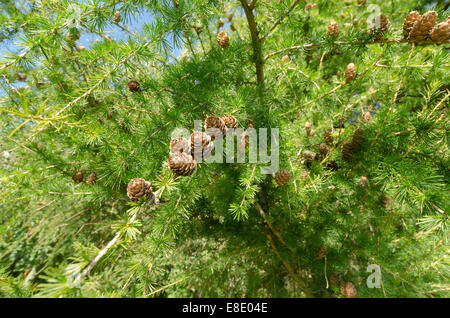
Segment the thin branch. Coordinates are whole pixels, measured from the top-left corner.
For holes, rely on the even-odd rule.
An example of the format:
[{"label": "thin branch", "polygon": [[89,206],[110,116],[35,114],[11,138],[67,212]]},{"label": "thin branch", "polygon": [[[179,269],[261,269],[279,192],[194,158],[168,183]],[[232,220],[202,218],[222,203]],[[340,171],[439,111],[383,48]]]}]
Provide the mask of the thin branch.
[{"label": "thin branch", "polygon": [[247,19],[249,27],[252,40],[252,44],[254,53],[254,61],[256,69],[257,79],[258,84],[262,87],[264,86],[263,59],[262,54],[261,39],[259,38],[259,34],[256,23],[253,13],[252,9],[247,4],[246,0],[240,0],[245,12]]},{"label": "thin branch", "polygon": [[[107,252],[114,246],[118,243],[122,235],[122,231],[119,231],[109,243],[91,260],[86,268],[75,277],[74,282],[75,286],[79,284],[83,278],[87,276],[90,272]],[[139,209],[131,218],[128,223],[129,224],[133,223],[139,216],[143,212],[146,207],[153,203],[158,204],[161,195],[164,189],[160,189],[154,193],[152,198],[146,203],[141,207]]]},{"label": "thin branch", "polygon": [[302,0],[295,0],[288,9],[275,23],[269,30],[266,34],[261,37],[261,41],[262,41],[282,22],[291,12]]}]

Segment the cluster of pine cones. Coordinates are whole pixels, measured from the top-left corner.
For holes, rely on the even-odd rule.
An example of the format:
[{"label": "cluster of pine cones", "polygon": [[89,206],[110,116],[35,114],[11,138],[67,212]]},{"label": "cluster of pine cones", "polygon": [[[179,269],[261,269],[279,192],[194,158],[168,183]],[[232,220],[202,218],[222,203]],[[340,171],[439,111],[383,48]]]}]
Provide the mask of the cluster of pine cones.
[{"label": "cluster of pine cones", "polygon": [[420,15],[417,11],[411,11],[407,16],[404,21],[403,28],[403,34],[410,42],[417,43],[425,41],[430,40],[437,44],[450,43],[450,17],[448,17],[442,22],[436,25],[438,14],[434,11],[427,11],[424,15]]},{"label": "cluster of pine cones", "polygon": [[[80,183],[84,181],[84,175],[82,171],[77,171],[73,174],[72,179],[72,180],[76,182],[76,183]],[[97,179],[96,175],[93,171],[88,177],[85,182],[89,185],[94,185]]]},{"label": "cluster of pine cones", "polygon": [[[412,43],[418,43],[426,41],[431,41],[437,44],[450,43],[450,17],[447,17],[443,22],[436,24],[438,15],[435,11],[427,11],[424,15],[420,15],[418,11],[412,11],[405,18],[403,26],[403,33],[405,38]],[[377,33],[377,40],[380,40],[384,34],[388,32],[389,26],[389,20],[387,16],[382,14],[376,18],[374,22],[374,27],[369,31]],[[334,38],[339,35],[339,25],[335,22],[331,22],[328,27],[327,33],[329,37]]]},{"label": "cluster of pine cones", "polygon": [[197,160],[211,156],[214,146],[213,140],[218,140],[226,136],[228,129],[237,127],[237,121],[235,117],[231,115],[225,115],[221,117],[213,116],[208,116],[205,121],[205,128],[206,132],[196,131],[193,132],[188,140],[183,137],[179,137],[172,140],[170,144],[170,153],[168,161],[169,167],[177,176],[188,176],[193,174],[196,168]]}]

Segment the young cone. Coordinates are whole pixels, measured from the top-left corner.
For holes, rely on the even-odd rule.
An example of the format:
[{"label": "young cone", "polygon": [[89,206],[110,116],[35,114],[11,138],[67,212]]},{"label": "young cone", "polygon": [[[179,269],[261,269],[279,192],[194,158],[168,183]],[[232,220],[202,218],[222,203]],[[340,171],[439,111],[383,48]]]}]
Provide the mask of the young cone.
[{"label": "young cone", "polygon": [[416,43],[426,40],[429,36],[437,20],[437,13],[434,11],[429,11],[422,16],[420,20],[416,21],[413,26],[409,35],[409,41]]},{"label": "young cone", "polygon": [[142,178],[133,178],[135,179],[131,179],[127,187],[127,195],[131,201],[136,202],[140,200],[141,199],[145,199],[147,200],[151,197],[152,193],[152,189],[149,182]]},{"label": "young cone", "polygon": [[229,45],[229,39],[230,41],[228,34],[224,31],[220,31],[218,35],[217,36],[217,41],[220,47],[224,49]]},{"label": "young cone", "polygon": [[169,169],[173,171],[174,172],[176,176],[189,176],[193,174],[196,168],[196,161],[194,160],[192,156],[185,153],[175,153],[170,155],[168,161]]},{"label": "young cone", "polygon": [[437,44],[449,43],[450,41],[450,21],[448,18],[447,20],[436,25],[432,30],[430,36],[432,41]]},{"label": "young cone", "polygon": [[411,11],[406,17],[404,21],[403,28],[403,34],[405,38],[408,38],[411,31],[415,23],[421,19],[421,15],[416,11]]},{"label": "young cone", "polygon": [[287,184],[288,184],[290,178],[290,174],[288,170],[284,169],[281,169],[276,173],[275,180],[278,185],[279,186],[283,186]]}]

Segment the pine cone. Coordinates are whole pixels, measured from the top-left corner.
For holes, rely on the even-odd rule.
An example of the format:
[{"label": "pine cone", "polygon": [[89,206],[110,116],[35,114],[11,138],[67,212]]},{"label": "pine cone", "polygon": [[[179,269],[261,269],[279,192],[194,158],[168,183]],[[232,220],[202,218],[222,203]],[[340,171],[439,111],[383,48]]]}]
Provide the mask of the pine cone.
[{"label": "pine cone", "polygon": [[[223,138],[226,134],[226,127],[225,123],[223,119],[215,116],[208,116],[205,121],[205,129],[207,134],[210,135],[212,140],[218,139],[218,140]],[[208,131],[210,128],[216,128],[220,130],[218,131],[214,129],[214,131]],[[219,131],[220,131],[221,134],[219,134]]]},{"label": "pine cone", "polygon": [[361,176],[359,183],[359,185],[361,188],[365,188],[369,185],[369,181],[367,177],[365,176]]},{"label": "pine cone", "polygon": [[361,120],[363,122],[369,123],[371,121],[371,117],[372,117],[370,112],[368,111],[366,112],[362,115]]},{"label": "pine cone", "polygon": [[279,186],[283,186],[287,184],[288,184],[290,178],[290,174],[288,170],[287,170],[284,169],[280,170],[276,173],[275,180],[278,185]]},{"label": "pine cone", "polygon": [[27,75],[24,73],[16,73],[15,75],[19,81],[25,81],[27,79]]},{"label": "pine cone", "polygon": [[324,138],[325,142],[329,145],[332,145],[333,143],[333,138],[331,133],[331,129],[329,129],[324,132]]},{"label": "pine cone", "polygon": [[351,82],[355,79],[357,74],[356,71],[356,67],[354,63],[351,63],[347,66],[345,74],[346,78],[346,83],[350,83]]},{"label": "pine cone", "polygon": [[329,151],[329,148],[327,144],[323,142],[319,144],[319,152],[323,155],[325,156]]},{"label": "pine cone", "polygon": [[310,122],[306,122],[304,126],[305,130],[308,131],[311,129],[312,125]]},{"label": "pine cone", "polygon": [[236,30],[236,28],[233,23],[232,25],[231,23],[230,28],[234,33]]},{"label": "pine cone", "polygon": [[435,26],[432,30],[430,36],[433,42],[437,44],[449,43],[450,41],[450,18],[447,18],[446,21],[440,23]]},{"label": "pine cone", "polygon": [[354,152],[358,152],[361,148],[363,143],[364,143],[365,139],[363,136],[364,134],[364,130],[360,128],[356,130],[352,138],[352,145]]},{"label": "pine cone", "polygon": [[170,153],[172,154],[179,153],[183,152],[187,154],[190,154],[191,148],[189,141],[182,137],[178,137],[176,138],[171,140],[170,145]]},{"label": "pine cone", "polygon": [[337,288],[339,285],[339,276],[335,273],[333,273],[335,272],[331,273],[330,278],[330,283],[333,287]]},{"label": "pine cone", "polygon": [[225,48],[229,45],[229,37],[225,31],[220,31],[217,37],[217,41],[220,47]]},{"label": "pine cone", "polygon": [[388,17],[384,14],[381,14],[376,20],[375,27],[376,31],[383,33],[387,33],[389,28],[389,21]]},{"label": "pine cone", "polygon": [[72,180],[78,183],[79,183],[83,182],[84,176],[82,172],[81,171],[77,171],[72,177]]},{"label": "pine cone", "polygon": [[429,11],[423,15],[420,20],[416,21],[413,26],[409,35],[409,41],[412,42],[417,43],[426,40],[429,36],[437,20],[437,13],[434,11]]},{"label": "pine cone", "polygon": [[136,202],[140,200],[142,198],[146,200],[147,200],[151,197],[152,193],[152,189],[149,182],[142,178],[133,178],[135,179],[131,179],[127,187],[127,194],[131,201]]},{"label": "pine cone", "polygon": [[97,178],[95,173],[91,173],[88,177],[86,182],[87,184],[92,185],[96,183]]},{"label": "pine cone", "polygon": [[285,63],[288,62],[290,60],[289,55],[284,55],[281,60],[283,60],[281,61]]},{"label": "pine cone", "polygon": [[220,28],[224,26],[224,21],[221,19],[219,19],[218,24],[218,28]]},{"label": "pine cone", "polygon": [[116,23],[117,24],[121,22],[121,13],[118,11],[117,10],[114,14],[113,19],[114,23]]},{"label": "pine cone", "polygon": [[317,8],[317,4],[315,3],[307,3],[305,7],[305,11],[309,11],[315,8]]},{"label": "pine cone", "polygon": [[229,128],[236,128],[237,126],[237,121],[235,117],[231,115],[225,115],[221,117],[224,122],[226,127]]},{"label": "pine cone", "polygon": [[342,146],[342,157],[344,161],[351,162],[353,157],[352,158],[353,152],[353,147],[351,142],[345,141]]},{"label": "pine cone", "polygon": [[174,172],[176,176],[189,176],[193,174],[196,168],[196,162],[191,155],[188,155],[184,153],[178,153],[176,154],[171,154],[168,160],[169,168]]},{"label": "pine cone", "polygon": [[342,282],[340,285],[340,290],[344,297],[349,298],[356,298],[357,296],[357,291],[353,284],[350,282]]},{"label": "pine cone", "polygon": [[405,38],[409,38],[408,37],[415,23],[421,19],[421,15],[416,11],[411,11],[406,17],[404,21],[403,28],[403,33]]},{"label": "pine cone", "polygon": [[128,88],[130,92],[136,92],[140,90],[140,85],[137,81],[133,80],[129,82],[128,83]]},{"label": "pine cone", "polygon": [[333,22],[329,24],[327,32],[329,37],[337,37],[339,34],[339,25],[335,22]]},{"label": "pine cone", "polygon": [[205,158],[210,157],[214,148],[214,144],[211,140],[211,137],[207,134],[203,132],[197,131],[196,131],[191,134],[190,138],[191,146],[191,153],[193,156],[195,160],[200,160],[200,158]]},{"label": "pine cone", "polygon": [[310,160],[312,161],[316,160],[318,156],[317,155],[317,154],[311,151],[307,150],[303,151],[302,155],[306,160]]},{"label": "pine cone", "polygon": [[319,249],[318,254],[318,259],[322,259],[322,258],[326,257],[327,249],[326,245],[322,245]]},{"label": "pine cone", "polygon": [[227,16],[229,22],[231,22],[233,17],[233,13],[229,13]]}]

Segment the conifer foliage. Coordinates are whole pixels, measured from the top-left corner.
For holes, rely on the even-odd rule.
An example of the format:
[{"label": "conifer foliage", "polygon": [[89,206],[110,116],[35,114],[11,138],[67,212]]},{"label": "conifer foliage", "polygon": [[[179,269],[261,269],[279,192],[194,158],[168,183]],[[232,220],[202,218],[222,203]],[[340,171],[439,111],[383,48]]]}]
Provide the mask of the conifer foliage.
[{"label": "conifer foliage", "polygon": [[[448,110],[450,74],[448,1],[316,0],[183,0],[169,1],[135,0],[75,1],[63,0],[31,1],[0,1],[0,240],[0,297],[448,297],[449,162]],[[217,163],[199,159],[215,157],[218,143],[235,139],[249,158],[253,145],[250,128],[279,129],[279,171],[264,175],[262,162]],[[190,135],[171,139],[175,128],[185,128]],[[201,121],[203,128],[216,128],[217,134],[198,130],[193,121]],[[372,278],[369,265],[379,266],[380,278]],[[242,137],[232,135],[235,128],[248,129]]]}]

